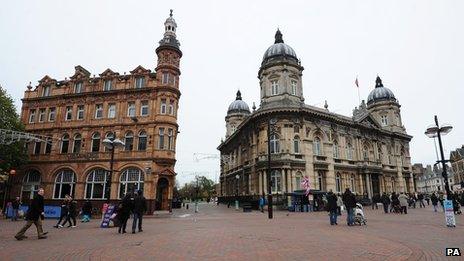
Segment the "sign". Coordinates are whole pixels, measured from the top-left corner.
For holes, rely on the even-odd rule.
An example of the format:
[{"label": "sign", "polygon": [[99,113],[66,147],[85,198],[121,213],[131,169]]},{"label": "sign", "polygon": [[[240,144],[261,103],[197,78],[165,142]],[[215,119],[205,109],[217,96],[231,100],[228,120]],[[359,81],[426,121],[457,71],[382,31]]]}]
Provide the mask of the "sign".
[{"label": "sign", "polygon": [[105,211],[101,225],[101,228],[109,228],[110,219],[114,212],[115,208],[115,206],[113,205],[109,205],[106,211]]},{"label": "sign", "polygon": [[[44,208],[44,214],[45,218],[59,218],[61,213],[61,207],[57,206],[53,206],[45,205]],[[18,210],[22,210],[25,216],[29,207],[30,206],[21,205]],[[7,209],[7,217],[11,217],[13,212],[13,210],[11,206]]]},{"label": "sign", "polygon": [[446,225],[449,227],[455,227],[456,225],[455,217],[454,212],[453,204],[452,200],[444,200],[445,217],[446,221]]},{"label": "sign", "polygon": [[310,191],[310,182],[308,177],[306,176],[302,179],[301,183],[301,187],[306,190],[306,196],[308,196]]}]

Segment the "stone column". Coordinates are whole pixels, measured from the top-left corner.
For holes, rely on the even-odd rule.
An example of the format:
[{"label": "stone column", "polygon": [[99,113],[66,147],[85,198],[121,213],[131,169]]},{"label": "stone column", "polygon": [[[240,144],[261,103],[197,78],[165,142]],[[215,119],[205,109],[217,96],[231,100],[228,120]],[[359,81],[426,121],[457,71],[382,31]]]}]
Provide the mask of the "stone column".
[{"label": "stone column", "polygon": [[261,172],[258,172],[258,191],[259,195],[262,195],[263,193],[263,176]]}]

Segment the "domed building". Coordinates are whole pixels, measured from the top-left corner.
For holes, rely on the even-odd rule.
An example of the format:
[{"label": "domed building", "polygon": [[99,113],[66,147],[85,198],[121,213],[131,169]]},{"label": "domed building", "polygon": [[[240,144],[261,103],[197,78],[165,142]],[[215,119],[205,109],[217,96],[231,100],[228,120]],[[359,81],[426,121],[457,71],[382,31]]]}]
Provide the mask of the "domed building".
[{"label": "domed building", "polygon": [[[371,198],[384,192],[413,192],[412,170],[410,161],[409,146],[412,136],[408,135],[401,121],[400,104],[391,90],[383,85],[381,78],[377,77],[374,87],[367,99],[367,105],[363,100],[350,117],[329,111],[327,103],[321,108],[305,104],[302,81],[303,67],[294,49],[284,42],[281,30],[276,31],[274,43],[265,51],[258,73],[260,93],[260,104],[250,112],[248,105],[242,100],[242,92],[238,92],[235,100],[229,105],[226,117],[226,139],[217,147],[221,154],[220,199],[225,202],[237,198],[249,201],[258,200],[259,196],[268,193],[268,184],[277,204],[290,204],[290,197],[285,196],[301,192],[303,188],[300,183],[306,176],[309,180],[313,200],[317,200],[317,196],[326,191],[342,192],[348,187],[359,197]],[[268,160],[268,150],[272,156],[269,164]]]}]

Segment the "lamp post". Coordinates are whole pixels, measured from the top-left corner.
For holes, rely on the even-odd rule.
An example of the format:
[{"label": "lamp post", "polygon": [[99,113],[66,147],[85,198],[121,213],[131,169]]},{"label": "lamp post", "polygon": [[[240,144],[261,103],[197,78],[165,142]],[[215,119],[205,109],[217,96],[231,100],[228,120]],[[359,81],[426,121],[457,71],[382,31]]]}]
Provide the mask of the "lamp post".
[{"label": "lamp post", "polygon": [[198,202],[199,186],[199,176],[197,175],[195,176],[196,182],[196,189],[195,187],[196,193],[195,200],[194,209],[195,213],[198,213]]},{"label": "lamp post", "polygon": [[[273,211],[272,192],[272,186],[271,181],[272,183],[271,174],[271,137],[275,132],[275,125],[277,121],[277,120],[269,118],[268,123],[268,158],[267,175],[266,179],[267,183],[268,199],[268,218],[271,219],[273,218]],[[274,147],[274,151],[275,153],[278,149],[277,145],[275,149]]]},{"label": "lamp post", "polygon": [[107,138],[103,140],[103,144],[106,148],[110,150],[111,154],[110,163],[110,167],[109,176],[107,176],[105,192],[105,196],[108,202],[110,200],[111,192],[111,184],[113,171],[114,155],[115,148],[125,146],[124,142],[118,139],[115,139],[114,134],[109,138]]},{"label": "lamp post", "polygon": [[428,137],[433,138],[438,137],[439,146],[441,158],[441,160],[437,160],[437,164],[442,163],[443,172],[442,173],[443,179],[444,177],[445,188],[447,195],[447,199],[451,201],[451,192],[449,186],[446,161],[447,163],[448,161],[449,160],[445,160],[442,143],[441,136],[447,134],[451,131],[453,127],[449,125],[442,125],[440,128],[437,117],[436,114],[434,118],[435,122],[435,126],[428,127],[424,134],[428,136]]},{"label": "lamp post", "polygon": [[11,191],[12,185],[12,181],[13,181],[12,177],[16,174],[16,170],[15,169],[11,169],[8,175],[7,182],[4,192],[3,207],[5,211],[6,214],[7,212],[6,203],[10,198]]},{"label": "lamp post", "polygon": [[235,204],[235,209],[238,210],[239,210],[239,202],[238,198],[239,190],[239,180],[240,176],[238,174],[235,176],[236,182]]}]

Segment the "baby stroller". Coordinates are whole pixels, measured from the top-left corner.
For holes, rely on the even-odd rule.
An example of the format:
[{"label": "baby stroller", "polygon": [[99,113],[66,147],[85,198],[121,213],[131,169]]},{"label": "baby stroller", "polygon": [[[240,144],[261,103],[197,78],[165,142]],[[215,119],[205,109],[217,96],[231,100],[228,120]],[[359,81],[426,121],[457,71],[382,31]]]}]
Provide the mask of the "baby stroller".
[{"label": "baby stroller", "polygon": [[356,224],[363,225],[367,225],[367,220],[364,215],[363,211],[363,207],[360,203],[356,203],[356,206],[354,212],[354,223]]}]

